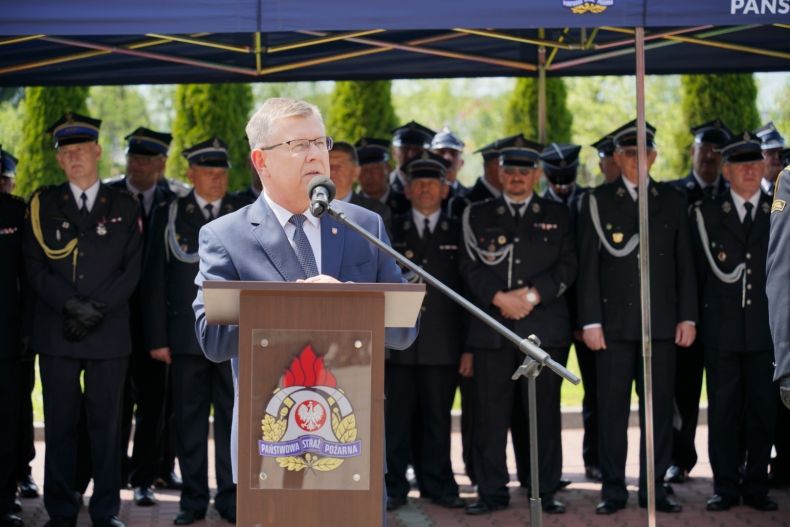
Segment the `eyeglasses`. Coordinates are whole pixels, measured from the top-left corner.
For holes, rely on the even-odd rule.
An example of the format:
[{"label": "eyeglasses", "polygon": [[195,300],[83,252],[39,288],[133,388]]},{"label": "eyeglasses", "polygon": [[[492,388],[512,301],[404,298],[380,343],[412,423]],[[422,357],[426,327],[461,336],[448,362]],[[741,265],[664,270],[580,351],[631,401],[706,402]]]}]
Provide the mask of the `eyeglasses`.
[{"label": "eyeglasses", "polygon": [[516,175],[518,174],[526,176],[530,175],[535,168],[533,167],[526,167],[505,166],[503,169],[505,174],[510,175]]},{"label": "eyeglasses", "polygon": [[302,154],[307,152],[312,144],[322,151],[328,151],[332,149],[333,143],[332,137],[328,136],[323,136],[312,139],[298,139],[282,142],[277,144],[264,147],[261,147],[261,150],[270,150],[283,145],[287,146],[289,150],[292,154]]}]

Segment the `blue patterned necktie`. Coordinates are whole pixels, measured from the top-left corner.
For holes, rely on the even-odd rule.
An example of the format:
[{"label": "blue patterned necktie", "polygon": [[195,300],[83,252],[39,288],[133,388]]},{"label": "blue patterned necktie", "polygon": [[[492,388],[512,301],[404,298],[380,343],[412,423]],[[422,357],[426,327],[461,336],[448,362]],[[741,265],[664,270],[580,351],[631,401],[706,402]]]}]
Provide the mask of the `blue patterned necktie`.
[{"label": "blue patterned necktie", "polygon": [[291,217],[288,222],[295,226],[295,230],[293,238],[297,258],[307,278],[315,276],[319,274],[313,252],[309,241],[303,229],[303,225],[307,218],[302,213]]}]

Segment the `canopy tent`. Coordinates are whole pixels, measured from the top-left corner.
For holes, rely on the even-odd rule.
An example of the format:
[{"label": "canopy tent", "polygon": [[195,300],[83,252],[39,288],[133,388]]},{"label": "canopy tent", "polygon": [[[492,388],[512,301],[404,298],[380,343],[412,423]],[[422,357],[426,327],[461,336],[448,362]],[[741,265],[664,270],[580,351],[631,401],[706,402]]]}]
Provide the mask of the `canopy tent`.
[{"label": "canopy tent", "polygon": [[[311,0],[239,0],[222,2],[174,0],[156,2],[149,0],[127,4],[79,0],[67,3],[47,0],[18,4],[6,10],[0,24],[0,86],[145,83],[285,81],[502,76],[534,75],[543,64],[546,75],[633,74],[634,26],[646,27],[647,72],[659,74],[698,72],[785,71],[790,63],[790,0],[706,0],[698,3],[685,0],[497,0],[482,2],[349,0],[338,4]],[[540,48],[548,50],[543,63],[539,62]]]}]

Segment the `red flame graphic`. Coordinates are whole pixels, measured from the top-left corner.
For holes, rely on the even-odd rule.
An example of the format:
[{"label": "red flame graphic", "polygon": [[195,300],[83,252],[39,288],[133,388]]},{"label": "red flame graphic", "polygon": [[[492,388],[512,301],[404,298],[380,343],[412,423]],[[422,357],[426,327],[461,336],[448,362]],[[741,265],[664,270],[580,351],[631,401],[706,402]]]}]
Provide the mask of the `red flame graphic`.
[{"label": "red flame graphic", "polygon": [[302,386],[309,387],[318,385],[323,386],[336,387],[337,383],[333,374],[325,368],[323,359],[317,357],[311,345],[309,343],[292,361],[290,367],[285,372],[282,379],[283,387],[298,386]]}]

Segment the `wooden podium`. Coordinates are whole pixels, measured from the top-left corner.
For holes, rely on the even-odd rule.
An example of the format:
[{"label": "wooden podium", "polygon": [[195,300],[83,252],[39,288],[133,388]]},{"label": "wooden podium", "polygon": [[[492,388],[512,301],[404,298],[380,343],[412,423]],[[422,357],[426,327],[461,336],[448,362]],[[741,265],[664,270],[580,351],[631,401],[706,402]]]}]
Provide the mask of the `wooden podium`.
[{"label": "wooden podium", "polygon": [[382,524],[384,502],[384,328],[411,327],[416,323],[425,291],[423,284],[326,284],[208,281],[203,284],[207,319],[210,324],[239,324],[237,523],[242,527],[265,526],[279,527],[344,526],[372,527]]}]

